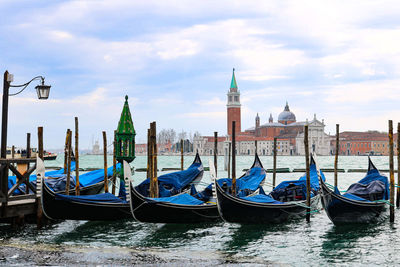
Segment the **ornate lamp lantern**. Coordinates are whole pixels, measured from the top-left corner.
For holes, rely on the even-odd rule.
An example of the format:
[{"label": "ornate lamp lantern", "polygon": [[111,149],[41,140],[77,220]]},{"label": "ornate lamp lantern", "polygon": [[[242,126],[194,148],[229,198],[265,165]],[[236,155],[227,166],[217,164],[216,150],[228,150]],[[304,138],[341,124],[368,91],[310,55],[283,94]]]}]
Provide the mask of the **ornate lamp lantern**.
[{"label": "ornate lamp lantern", "polygon": [[125,101],[124,105],[118,125],[116,133],[116,161],[121,162],[124,160],[128,162],[128,163],[132,162],[135,158],[135,135],[136,135],[129,107],[128,100],[128,96],[125,96]]},{"label": "ornate lamp lantern", "polygon": [[41,85],[37,85],[35,88],[37,92],[38,98],[39,99],[44,99],[42,100],[48,99],[51,86],[49,85],[45,85],[44,82],[44,78],[42,78],[42,82]]}]

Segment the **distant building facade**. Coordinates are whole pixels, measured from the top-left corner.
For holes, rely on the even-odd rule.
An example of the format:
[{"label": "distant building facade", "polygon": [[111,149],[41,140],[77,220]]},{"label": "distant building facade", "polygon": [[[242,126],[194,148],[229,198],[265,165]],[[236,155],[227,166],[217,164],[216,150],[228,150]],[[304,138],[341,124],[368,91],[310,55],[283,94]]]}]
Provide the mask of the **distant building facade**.
[{"label": "distant building facade", "polygon": [[[360,132],[350,131],[346,131],[339,134],[339,155],[389,155],[389,146],[388,133],[375,131]],[[331,143],[331,154],[335,154],[336,148],[336,140],[333,135]],[[395,141],[394,144],[394,154],[397,155],[397,146]],[[397,140],[397,134],[394,134],[394,140]]]}]

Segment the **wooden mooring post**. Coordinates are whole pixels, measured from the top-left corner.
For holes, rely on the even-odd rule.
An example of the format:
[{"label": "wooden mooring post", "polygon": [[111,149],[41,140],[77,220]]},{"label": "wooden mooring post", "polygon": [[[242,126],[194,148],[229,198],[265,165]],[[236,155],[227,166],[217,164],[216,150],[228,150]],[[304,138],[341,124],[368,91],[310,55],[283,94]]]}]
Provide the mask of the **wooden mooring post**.
[{"label": "wooden mooring post", "polygon": [[236,196],[236,138],[235,133],[236,121],[232,121],[232,195],[235,196]]},{"label": "wooden mooring post", "polygon": [[278,138],[274,137],[273,146],[273,182],[272,184],[274,190],[276,183],[276,176],[277,160],[277,139]]},{"label": "wooden mooring post", "polygon": [[214,132],[214,160],[215,174],[217,178],[217,164],[218,148],[218,132]]},{"label": "wooden mooring post", "polygon": [[337,187],[338,185],[338,173],[337,171],[338,167],[338,163],[339,147],[339,124],[336,124],[336,147],[335,152],[334,169],[334,186]]},{"label": "wooden mooring post", "polygon": [[102,132],[103,138],[103,145],[104,163],[104,189],[105,193],[108,193],[108,181],[107,164],[107,141],[106,132],[104,131]]},{"label": "wooden mooring post", "polygon": [[75,172],[76,178],[75,195],[80,195],[79,170],[79,134],[78,121],[78,117],[75,117],[75,167],[76,165]]},{"label": "wooden mooring post", "polygon": [[[27,159],[31,158],[31,134],[29,133],[27,133],[27,140],[26,153],[26,157]],[[29,194],[29,189],[28,182],[29,184],[29,179],[25,181],[25,186],[26,192],[24,193]],[[28,170],[30,166],[29,161],[24,167],[26,172]]]},{"label": "wooden mooring post", "polygon": [[395,192],[394,187],[395,189],[394,180],[394,165],[393,160],[394,156],[393,143],[393,124],[392,120],[389,120],[389,159],[390,179],[390,222],[394,222],[394,216],[395,218],[394,211],[394,196]]},{"label": "wooden mooring post", "polygon": [[306,200],[306,204],[308,208],[306,210],[306,221],[309,222],[310,222],[310,208],[311,202],[310,193],[310,174],[309,151],[308,132],[308,125],[305,125],[304,130],[304,143],[305,149],[306,169],[306,185],[307,193]]},{"label": "wooden mooring post", "polygon": [[150,125],[150,139],[151,159],[151,166],[150,187],[150,197],[155,198],[157,198],[159,194],[158,190],[157,171],[157,150],[156,129],[156,122],[152,122]]},{"label": "wooden mooring post", "polygon": [[69,136],[68,136],[70,129],[67,129],[66,136],[64,151],[64,174],[68,173],[67,172],[67,168],[68,154],[68,146]]},{"label": "wooden mooring post", "polygon": [[117,176],[116,178],[117,174],[116,165],[117,165],[116,156],[116,130],[114,130],[113,150],[113,175],[112,179],[113,185],[112,190],[112,194],[115,195],[116,188]]},{"label": "wooden mooring post", "polygon": [[149,128],[147,131],[147,178],[151,179],[150,180],[150,184],[151,184],[151,180],[152,166],[152,148],[150,142],[150,135],[151,133]]},{"label": "wooden mooring post", "polygon": [[399,208],[400,206],[400,123],[398,123],[397,128],[397,192],[396,203],[396,207]]},{"label": "wooden mooring post", "polygon": [[229,142],[228,147],[228,168],[227,168],[228,173],[227,177],[228,175],[228,178],[230,178],[231,172],[231,154],[232,144],[233,143]]},{"label": "wooden mooring post", "polygon": [[184,148],[183,150],[184,143],[183,139],[180,140],[180,144],[181,160],[181,170],[184,170]]},{"label": "wooden mooring post", "polygon": [[[39,230],[42,226],[44,218],[45,219],[43,216],[43,211],[41,201],[41,195],[42,194],[37,194],[37,210],[36,219],[37,227]],[[43,127],[38,127],[38,157],[42,160],[44,160],[44,155],[43,136]],[[41,191],[41,188],[36,188],[37,192],[38,193]],[[41,186],[42,181],[41,180],[38,184],[37,182],[37,186]]]},{"label": "wooden mooring post", "polygon": [[66,195],[69,195],[70,186],[71,166],[71,154],[72,150],[71,145],[72,138],[71,137],[72,133],[70,129],[68,129],[67,134],[67,146],[66,144],[67,150],[67,162],[66,167],[67,171],[66,188]]}]

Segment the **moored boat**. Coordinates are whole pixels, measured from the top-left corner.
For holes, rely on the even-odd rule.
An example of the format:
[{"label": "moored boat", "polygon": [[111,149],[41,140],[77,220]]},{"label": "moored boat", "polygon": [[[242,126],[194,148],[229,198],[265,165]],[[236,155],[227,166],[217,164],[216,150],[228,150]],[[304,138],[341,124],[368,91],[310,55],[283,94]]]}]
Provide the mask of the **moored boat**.
[{"label": "moored boat", "polygon": [[[294,218],[305,217],[308,207],[306,205],[306,175],[303,175],[299,180],[285,181],[281,183],[268,195],[262,192],[258,194],[247,196],[233,195],[228,191],[223,189],[218,182],[216,182],[217,204],[221,216],[226,222],[255,224],[264,223],[282,223]],[[310,164],[311,200],[311,207],[318,207],[320,197],[318,193],[319,187],[318,176],[319,174],[315,162],[312,157]],[[322,171],[320,176],[324,177]]]},{"label": "moored boat", "polygon": [[[180,194],[172,197],[150,198],[143,196],[137,189],[130,184],[130,198],[132,214],[135,219],[142,222],[161,223],[188,223],[215,222],[221,220],[215,200],[212,197],[212,184],[200,193],[193,190],[191,194],[187,193]],[[243,194],[248,194],[257,189],[265,178],[265,172],[257,155],[252,166],[242,177],[238,179],[240,185],[239,188]],[[221,183],[229,183],[230,179],[220,179]]]},{"label": "moored boat", "polygon": [[[94,221],[103,220],[115,220],[132,218],[129,200],[129,196],[125,189],[125,185],[128,185],[131,175],[129,163],[124,162],[124,174],[125,182],[120,187],[120,191],[118,196],[108,193],[98,193],[91,195],[83,195],[79,196],[62,194],[55,192],[49,187],[47,182],[42,183],[42,204],[44,213],[48,218],[55,219],[88,220]],[[179,193],[187,188],[190,188],[190,184],[201,179],[203,172],[203,167],[199,155],[197,154],[193,163],[187,170],[171,173],[160,176],[162,181],[159,185],[159,190],[165,194],[174,194]],[[137,186],[137,190],[142,190],[148,195],[148,179]]]},{"label": "moored boat", "polygon": [[337,188],[331,189],[325,182],[321,180],[322,204],[330,220],[336,225],[354,223],[361,223],[366,224],[379,222],[387,217],[387,201],[389,198],[389,183],[387,177],[382,175],[372,162],[370,158],[368,158],[369,162],[368,170],[365,177],[357,183],[351,185],[343,196]]}]

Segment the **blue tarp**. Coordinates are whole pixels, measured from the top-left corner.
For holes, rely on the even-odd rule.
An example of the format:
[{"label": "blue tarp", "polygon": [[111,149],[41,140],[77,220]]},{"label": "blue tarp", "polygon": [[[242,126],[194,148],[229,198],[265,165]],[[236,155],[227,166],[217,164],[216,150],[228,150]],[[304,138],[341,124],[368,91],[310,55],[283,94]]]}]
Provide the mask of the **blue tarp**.
[{"label": "blue tarp", "polygon": [[343,193],[343,197],[345,197],[349,199],[359,201],[370,202],[372,202],[368,200],[357,196],[353,194],[349,193],[345,193],[344,195]]},{"label": "blue tarp", "polygon": [[[159,197],[168,197],[177,194],[182,189],[189,184],[203,171],[203,167],[201,163],[193,163],[188,169],[181,171],[165,174],[158,177],[159,191]],[[140,194],[144,196],[148,196],[150,180],[148,177],[147,179],[137,186],[135,188]]]},{"label": "blue tarp", "polygon": [[165,202],[177,204],[188,205],[200,205],[204,203],[204,202],[190,195],[185,193],[186,194],[181,194],[169,197],[153,198],[148,198],[146,199],[158,202]]},{"label": "blue tarp", "polygon": [[[279,184],[279,185],[275,187],[274,191],[276,191],[280,189],[287,188],[289,184],[292,184],[306,188],[306,174],[305,174],[297,180],[284,181]],[[319,182],[318,174],[317,172],[316,165],[311,163],[310,168],[310,183],[311,187],[314,191],[318,191],[320,187]],[[320,175],[325,182],[325,177],[322,171],[320,171]]]},{"label": "blue tarp", "polygon": [[[64,191],[66,187],[66,181],[67,175],[63,173],[63,169],[60,170],[47,172],[45,174],[45,178],[52,178],[50,179],[45,179],[46,184],[54,191],[58,192],[60,191]],[[100,169],[79,175],[80,187],[84,187],[98,183],[104,180],[104,169]],[[16,189],[14,192],[15,195],[22,194],[22,192],[25,192],[25,184],[22,184],[19,186],[20,190]],[[75,176],[70,176],[70,189],[74,189],[76,184]],[[30,178],[30,182],[34,188],[36,186],[36,175],[32,175]],[[111,165],[107,170],[108,177],[111,177],[113,174],[113,168]],[[15,183],[13,179],[8,179],[9,185],[10,187]],[[120,171],[121,165],[119,162],[116,167],[117,171]],[[71,164],[71,170],[75,168],[75,163]],[[31,177],[34,176],[34,178]]]},{"label": "blue tarp", "polygon": [[[79,175],[79,182],[81,187],[84,187],[98,183],[104,180],[104,169],[98,169],[100,170],[96,170],[82,174]],[[107,173],[108,177],[111,177],[113,174],[113,166],[112,166],[107,169]],[[121,163],[117,163],[116,167],[116,171],[119,172],[121,169]]]},{"label": "blue tarp", "polygon": [[[80,187],[84,187],[98,183],[104,181],[104,169],[98,169],[100,170],[96,170],[79,175],[79,181]],[[64,173],[62,176],[57,179],[46,179],[45,181],[48,186],[54,191],[58,192],[59,191],[64,191],[66,187],[66,176]],[[70,180],[70,189],[75,188],[76,182],[76,177],[71,175]],[[107,169],[107,174],[110,178],[113,174],[113,166],[112,166]],[[121,165],[119,162],[116,166],[117,173],[121,169]]]},{"label": "blue tarp", "polygon": [[[45,177],[50,177],[54,178],[61,177],[64,175],[64,169],[59,169],[61,170],[56,170],[45,172]],[[16,176],[9,176],[8,179],[8,189],[11,189],[13,185],[17,184],[16,183]],[[36,184],[36,174],[32,175],[30,175],[29,180],[34,186],[35,188]],[[75,169],[75,162],[71,162],[71,171],[74,171]],[[18,189],[17,188],[14,192],[14,194],[21,194],[22,192]],[[22,191],[25,191],[25,184],[21,184],[20,187]]]},{"label": "blue tarp", "polygon": [[74,201],[84,203],[94,203],[98,202],[107,203],[126,203],[126,201],[124,201],[110,193],[101,193],[103,194],[90,195],[76,196],[72,195],[56,194],[55,197],[56,200],[70,201]]},{"label": "blue tarp", "polygon": [[[389,186],[389,182],[387,177],[383,175],[381,175],[379,171],[375,168],[372,169],[368,171],[366,176],[358,182],[359,183],[357,184],[368,185],[374,182],[378,181],[384,185],[383,200],[388,200],[390,195]],[[356,191],[351,189],[356,184],[352,184],[349,188],[350,192],[342,195],[345,197],[353,200],[364,201],[368,202],[371,201],[361,197],[354,194]],[[340,195],[339,189],[335,188],[335,193]]]},{"label": "blue tarp", "polygon": [[[294,201],[305,200],[307,196],[307,186],[306,182],[307,178],[306,174],[305,174],[297,180],[284,181],[274,188],[274,190],[268,195],[272,198],[278,200],[278,199],[282,202]],[[314,197],[317,194],[320,187],[319,180],[318,172],[314,160],[310,165],[310,182],[311,190],[310,197]],[[319,172],[323,181],[325,181],[325,177],[322,171]]]},{"label": "blue tarp", "polygon": [[[237,196],[244,197],[255,191],[259,189],[261,194],[265,194],[264,190],[260,185],[264,180],[266,176],[265,170],[260,167],[253,167],[246,172],[244,176],[236,180],[236,186]],[[212,196],[212,183],[206,187],[203,191],[199,192],[198,193],[194,187],[191,188],[191,194],[197,198],[203,201],[208,201]],[[224,184],[228,187],[232,188],[232,178],[222,178],[217,180],[217,182],[222,188]]]},{"label": "blue tarp", "polygon": [[261,203],[279,204],[283,204],[283,202],[277,201],[271,197],[266,195],[261,194],[257,194],[257,195],[246,197],[241,197],[242,199],[254,202]]}]

